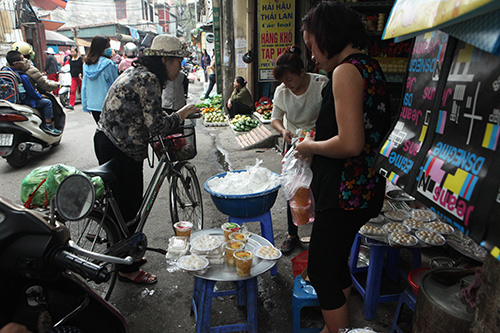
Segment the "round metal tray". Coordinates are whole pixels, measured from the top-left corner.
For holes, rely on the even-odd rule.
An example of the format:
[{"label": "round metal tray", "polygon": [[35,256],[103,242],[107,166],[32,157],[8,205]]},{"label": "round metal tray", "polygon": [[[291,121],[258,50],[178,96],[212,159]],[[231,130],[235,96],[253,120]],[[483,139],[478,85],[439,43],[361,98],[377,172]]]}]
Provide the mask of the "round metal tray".
[{"label": "round metal tray", "polygon": [[[235,267],[229,266],[225,263],[221,264],[211,264],[205,274],[200,275],[193,273],[194,276],[205,279],[217,281],[239,281],[253,278],[262,274],[269,270],[276,264],[277,260],[263,260],[255,256],[254,257],[250,273],[250,275],[245,277],[241,277],[237,275]],[[253,253],[255,249],[265,245],[273,245],[267,240],[259,235],[252,233],[250,237],[247,241],[245,249]],[[190,236],[193,238],[199,235],[207,233],[211,235],[223,235],[223,229],[206,229],[204,230],[196,231]]]}]

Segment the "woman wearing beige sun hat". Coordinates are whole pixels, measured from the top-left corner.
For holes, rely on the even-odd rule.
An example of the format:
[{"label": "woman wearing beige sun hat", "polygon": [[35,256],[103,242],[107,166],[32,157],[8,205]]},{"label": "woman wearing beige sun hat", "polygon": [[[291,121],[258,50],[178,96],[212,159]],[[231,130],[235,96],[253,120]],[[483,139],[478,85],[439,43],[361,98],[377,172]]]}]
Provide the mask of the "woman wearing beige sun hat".
[{"label": "woman wearing beige sun hat", "polygon": [[[186,105],[178,111],[168,116],[162,111],[162,105],[161,96],[167,80],[174,80],[181,70],[181,60],[190,53],[187,49],[187,45],[174,36],[166,35],[155,36],[150,49],[145,49],[141,56],[133,62],[131,67],[121,74],[110,88],[105,99],[97,131],[94,137],[95,152],[100,165],[114,158],[119,160],[119,166],[115,172],[117,182],[113,190],[121,212],[126,221],[132,220],[140,207],[143,193],[143,161],[147,156],[150,137],[163,134],[176,127],[189,115],[199,111],[192,105]],[[120,268],[119,279],[124,282],[130,282],[136,284],[151,284],[157,282],[156,276],[138,269],[142,261],[138,263]],[[136,224],[129,226],[130,230],[135,230]]]}]

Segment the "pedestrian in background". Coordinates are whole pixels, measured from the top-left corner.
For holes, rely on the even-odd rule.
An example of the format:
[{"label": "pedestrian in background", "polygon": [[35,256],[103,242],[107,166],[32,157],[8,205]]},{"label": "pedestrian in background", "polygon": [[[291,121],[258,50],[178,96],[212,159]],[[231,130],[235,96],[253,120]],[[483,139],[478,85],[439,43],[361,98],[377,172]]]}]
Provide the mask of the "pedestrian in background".
[{"label": "pedestrian in background", "polygon": [[63,60],[63,64],[62,65],[64,66],[69,64],[72,57],[71,54],[71,50],[66,50],[68,51],[65,51]]},{"label": "pedestrian in background", "polygon": [[74,109],[77,91],[79,90],[81,91],[83,67],[83,61],[81,56],[79,55],[78,48],[75,46],[71,48],[71,57],[69,61],[70,67],[70,72],[72,80],[71,81],[70,96],[69,105],[66,107],[69,109]]},{"label": "pedestrian in background", "polygon": [[247,82],[242,76],[237,76],[234,81],[233,84],[234,89],[229,100],[226,105],[230,116],[232,118],[237,114],[251,114],[254,109],[254,103],[251,95],[249,91],[246,87]]},{"label": "pedestrian in background", "polygon": [[213,57],[209,67],[207,69],[208,74],[209,78],[209,85],[206,92],[202,99],[202,100],[205,99],[209,98],[209,96],[212,90],[216,83],[216,76],[215,61],[215,57]]},{"label": "pedestrian in background", "polygon": [[[171,115],[167,116],[162,110],[161,92],[168,80],[174,80],[180,73],[182,57],[189,55],[186,45],[176,37],[164,34],[155,37],[150,49],[145,49],[143,54],[133,63],[131,68],[120,75],[118,79],[114,82],[106,97],[98,129],[94,137],[95,152],[100,165],[114,158],[119,161],[118,167],[114,170],[117,180],[113,185],[113,192],[125,221],[132,221],[136,215],[141,205],[143,193],[143,161],[147,157],[150,138],[157,135],[166,135],[172,129],[178,127],[187,116],[198,111],[193,105],[187,105]],[[158,281],[156,276],[139,269],[140,263],[120,267],[119,276],[119,281],[142,285],[154,284]],[[128,227],[130,231],[134,231],[139,221]]]},{"label": "pedestrian in background", "polygon": [[[47,75],[48,79],[54,81],[58,82],[59,81],[58,74],[59,67],[53,48],[49,47],[45,52],[47,55],[45,64],[44,71]],[[58,90],[58,88],[52,91],[57,96],[59,88]]]},{"label": "pedestrian in background", "polygon": [[204,73],[205,82],[207,82],[209,78],[208,69],[209,66],[211,66],[212,61],[206,49],[203,49],[201,57],[201,65],[203,69]]},{"label": "pedestrian in background", "polygon": [[[298,130],[314,130],[322,101],[322,91],[328,82],[328,78],[322,74],[306,73],[301,55],[301,49],[297,46],[291,46],[284,51],[278,58],[273,73],[275,79],[282,82],[275,90],[273,102],[273,109],[271,119],[271,124],[275,130],[282,134],[284,140],[287,146],[286,151],[290,148],[291,142]],[[288,236],[281,246],[281,250],[285,255],[290,253],[300,242],[298,235],[298,228],[293,222],[289,202],[287,202],[287,210]],[[286,116],[286,128],[283,121]]]},{"label": "pedestrian in background", "polygon": [[119,74],[120,74],[130,67],[133,61],[137,60],[137,47],[134,43],[130,42],[128,42],[124,47],[124,57],[119,64],[118,67]]},{"label": "pedestrian in background", "polygon": [[385,194],[385,180],[370,167],[390,126],[389,96],[384,75],[378,62],[364,53],[368,37],[364,25],[356,12],[342,3],[324,0],[307,13],[303,20],[302,28],[305,45],[311,50],[312,58],[322,70],[333,73],[331,79],[324,91],[323,100],[317,121],[315,139],[307,138],[295,148],[301,157],[312,157],[313,180],[312,185],[316,209],[309,250],[308,265],[308,276],[316,292],[326,326],[322,332],[337,332],[342,328],[350,328],[347,302],[349,298],[352,283],[348,263],[348,257],[355,236],[360,227],[380,212]]},{"label": "pedestrian in background", "polygon": [[167,114],[171,114],[177,111],[186,105],[187,95],[186,81],[188,80],[186,75],[182,71],[172,80],[171,78],[166,81],[165,87],[162,92],[162,108]]},{"label": "pedestrian in background", "polygon": [[81,94],[82,100],[82,107],[84,112],[91,113],[97,125],[99,121],[105,97],[110,87],[118,76],[118,70],[115,64],[111,59],[113,52],[110,46],[110,39],[106,36],[95,36],[92,40],[89,52],[84,59],[83,69],[82,90]]}]

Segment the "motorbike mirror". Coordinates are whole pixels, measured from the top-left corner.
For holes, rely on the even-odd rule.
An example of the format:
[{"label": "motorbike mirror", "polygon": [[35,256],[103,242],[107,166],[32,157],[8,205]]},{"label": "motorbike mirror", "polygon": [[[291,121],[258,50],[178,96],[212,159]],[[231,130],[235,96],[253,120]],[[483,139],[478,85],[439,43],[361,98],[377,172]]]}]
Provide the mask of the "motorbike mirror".
[{"label": "motorbike mirror", "polygon": [[88,215],[94,206],[95,198],[95,189],[90,179],[83,175],[78,174],[74,174],[65,178],[58,187],[55,198],[55,205],[60,215],[67,220],[73,221],[81,219]]}]

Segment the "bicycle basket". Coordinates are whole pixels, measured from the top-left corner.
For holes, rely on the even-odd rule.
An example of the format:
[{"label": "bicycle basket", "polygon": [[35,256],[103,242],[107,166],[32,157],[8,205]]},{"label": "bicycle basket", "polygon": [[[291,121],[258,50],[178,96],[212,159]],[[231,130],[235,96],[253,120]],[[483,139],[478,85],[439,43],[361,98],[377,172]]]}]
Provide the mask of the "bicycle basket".
[{"label": "bicycle basket", "polygon": [[159,142],[154,143],[154,151],[159,159],[163,151],[163,147],[166,147],[166,150],[171,161],[175,161],[188,160],[193,158],[197,155],[195,132],[194,125],[191,124],[185,125],[175,129],[169,134],[160,138],[163,143]]}]

